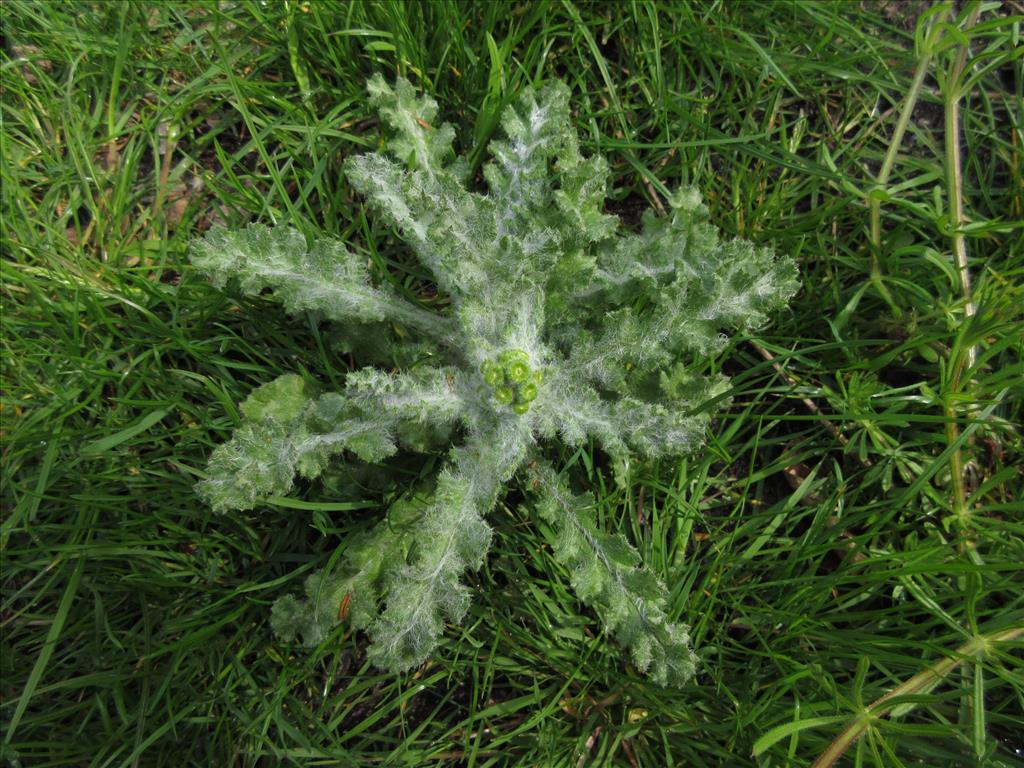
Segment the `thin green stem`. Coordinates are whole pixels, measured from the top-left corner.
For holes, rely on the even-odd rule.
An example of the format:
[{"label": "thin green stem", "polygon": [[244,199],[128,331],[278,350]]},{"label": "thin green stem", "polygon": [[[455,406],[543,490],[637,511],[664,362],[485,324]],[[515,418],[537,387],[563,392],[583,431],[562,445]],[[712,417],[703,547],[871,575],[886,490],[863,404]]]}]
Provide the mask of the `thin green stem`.
[{"label": "thin green stem", "polygon": [[[985,656],[995,644],[1012,641],[1024,635],[1024,626],[1015,626],[990,635],[978,635],[958,648],[955,652],[916,674],[878,699],[859,713],[855,720],[843,730],[813,764],[811,768],[828,768],[834,765],[850,746],[858,740],[878,719],[896,708],[899,697],[925,693],[940,683],[966,660]],[[916,703],[904,703],[901,714],[914,707]]]},{"label": "thin green stem", "polygon": [[[918,62],[914,77],[906,97],[885,157],[876,180],[876,187],[884,190],[894,166],[896,158],[932,60],[932,52],[940,34],[939,23],[945,19],[949,11],[948,7],[937,14],[925,42],[921,57]],[[872,256],[870,279],[883,298],[888,304],[897,318],[902,317],[902,311],[895,303],[883,280],[880,257],[881,251],[881,198],[872,195],[869,199],[871,252]]]},{"label": "thin green stem", "polygon": [[[964,221],[961,164],[959,105],[962,94],[960,83],[966,64],[969,48],[968,44],[962,44],[948,74],[943,91],[945,110],[945,159],[950,228],[953,254],[964,303],[965,322],[975,315],[976,309],[971,296],[971,283],[965,239],[962,228]],[[950,466],[954,516],[962,526],[967,522],[967,491],[964,476],[964,459],[958,447],[950,456]],[[972,344],[954,360],[954,371],[951,381],[951,395],[959,391],[964,358],[969,369],[974,366],[977,353],[976,346]],[[953,445],[959,436],[956,407],[948,397],[945,408],[947,420],[945,430],[948,444]],[[964,29],[969,30],[975,25],[980,14],[981,6],[979,1],[973,7],[965,20]]]},{"label": "thin green stem", "polygon": [[[964,308],[965,318],[972,318],[976,312],[971,293],[971,283],[965,237],[962,228],[964,223],[961,160],[959,106],[962,95],[960,82],[965,69],[969,48],[968,44],[962,44],[959,49],[946,82],[947,86],[944,90],[945,118],[945,140],[947,191],[953,255],[965,304]],[[970,30],[976,23],[981,11],[981,5],[979,1],[972,8],[965,22],[964,31]],[[970,345],[967,351],[968,365],[973,366],[977,353],[975,345]]]}]

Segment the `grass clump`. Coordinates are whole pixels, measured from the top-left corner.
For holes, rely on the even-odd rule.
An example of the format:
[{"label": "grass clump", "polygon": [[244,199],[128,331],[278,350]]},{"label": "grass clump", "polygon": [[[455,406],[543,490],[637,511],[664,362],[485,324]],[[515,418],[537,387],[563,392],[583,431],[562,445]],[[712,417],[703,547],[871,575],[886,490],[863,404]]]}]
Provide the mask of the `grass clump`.
[{"label": "grass clump", "polygon": [[[1021,72],[1013,7],[935,5],[913,18],[891,4],[749,3],[725,6],[422,4],[53,4],[7,1],[2,65],[3,420],[4,455],[2,716],[5,760],[20,765],[763,765],[807,764],[844,746],[859,765],[1019,765],[1022,713],[1021,338]],[[668,587],[669,618],[691,624],[703,671],[680,692],[659,688],[628,667],[576,597],[526,499],[498,510],[491,555],[470,583],[475,599],[462,628],[446,635],[432,661],[399,678],[368,666],[362,638],[337,630],[309,655],[274,639],[267,622],[272,602],[339,558],[338,543],[363,531],[397,487],[416,489],[430,461],[326,478],[256,513],[209,514],[191,490],[206,459],[240,421],[235,404],[276,376],[297,371],[337,389],[368,352],[308,314],[289,318],[267,299],[220,293],[186,266],[188,240],[215,224],[276,223],[357,243],[377,279],[424,307],[441,309],[445,299],[384,225],[365,214],[340,170],[344,158],[370,150],[379,133],[361,87],[374,72],[404,75],[441,104],[474,173],[506,103],[541,76],[567,79],[582,150],[609,158],[611,212],[629,222],[683,184],[703,190],[714,225],[797,258],[805,287],[766,335],[734,337],[704,373],[731,376],[730,403],[713,427],[710,449],[682,461],[631,465],[628,484],[617,485],[599,448],[565,449],[557,464],[593,492],[596,523],[627,537]]]}]

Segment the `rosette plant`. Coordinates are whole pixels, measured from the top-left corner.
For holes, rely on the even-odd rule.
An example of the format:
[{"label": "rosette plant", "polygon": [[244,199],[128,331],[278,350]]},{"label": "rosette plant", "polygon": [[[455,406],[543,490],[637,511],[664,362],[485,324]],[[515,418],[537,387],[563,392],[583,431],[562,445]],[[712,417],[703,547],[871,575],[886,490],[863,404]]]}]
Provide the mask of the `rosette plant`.
[{"label": "rosette plant", "polygon": [[556,440],[573,447],[591,439],[619,467],[630,459],[680,456],[701,445],[710,417],[706,404],[724,392],[724,379],[696,376],[700,361],[724,346],[723,329],[759,326],[798,289],[794,263],[745,241],[720,239],[696,190],[675,193],[666,216],[645,215],[638,231],[628,231],[604,207],[610,168],[601,156],[582,156],[570,116],[568,88],[557,81],[524,91],[502,116],[504,139],[491,142],[481,191],[471,188],[467,162],[453,153],[454,129],[435,123],[438,105],[400,78],[393,87],[378,76],[369,81],[369,95],[390,133],[382,151],[347,158],[345,176],[375,214],[388,223],[429,271],[445,301],[441,311],[413,303],[369,270],[368,259],[335,239],[306,237],[289,228],[252,225],[238,232],[215,228],[193,246],[192,261],[220,287],[233,279],[247,295],[271,291],[291,312],[313,312],[348,328],[367,323],[373,347],[406,350],[403,367],[368,367],[348,372],[342,392],[319,393],[299,375],[286,375],[257,389],[241,407],[245,419],[230,441],[215,449],[199,491],[216,511],[249,509],[292,489],[295,476],[318,478],[332,462],[377,464],[400,451],[447,452],[447,461],[409,518],[399,523],[388,514],[363,535],[347,542],[335,568],[308,578],[303,599],[285,595],[274,607],[272,621],[279,634],[317,645],[340,621],[368,631],[370,660],[395,672],[418,666],[434,651],[446,622],[461,622],[471,601],[464,574],[481,566],[493,535],[486,519],[513,482],[536,498],[531,508],[558,534],[555,551],[580,599],[593,607],[608,633],[630,650],[635,665],[661,684],[682,685],[696,669],[687,626],[671,620],[666,589],[624,537],[600,530],[590,514],[588,496],[576,494],[548,459]]}]

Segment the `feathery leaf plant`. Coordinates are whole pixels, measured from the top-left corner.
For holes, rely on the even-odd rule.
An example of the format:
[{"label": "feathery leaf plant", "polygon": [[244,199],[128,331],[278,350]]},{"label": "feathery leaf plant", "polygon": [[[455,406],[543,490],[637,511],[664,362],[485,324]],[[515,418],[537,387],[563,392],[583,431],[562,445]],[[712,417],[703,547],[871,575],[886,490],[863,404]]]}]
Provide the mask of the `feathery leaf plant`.
[{"label": "feathery leaf plant", "polygon": [[538,515],[557,532],[556,556],[568,567],[578,597],[594,606],[609,633],[630,650],[635,665],[663,685],[681,685],[693,675],[696,661],[687,626],[671,620],[666,589],[623,536],[604,533],[588,513],[588,496],[575,494],[544,457],[556,439],[572,447],[592,438],[621,469],[632,458],[678,457],[700,445],[710,417],[707,403],[725,391],[724,379],[699,376],[695,365],[725,344],[723,329],[756,327],[795,293],[798,285],[793,262],[742,240],[720,240],[695,189],[681,189],[671,197],[668,216],[645,215],[640,232],[625,232],[604,207],[609,168],[602,156],[582,157],[570,120],[568,87],[556,81],[526,91],[502,116],[505,139],[491,142],[485,194],[467,187],[469,163],[453,153],[454,128],[434,125],[438,105],[400,78],[393,88],[378,75],[369,82],[370,99],[392,132],[385,151],[353,157],[344,164],[348,179],[377,214],[402,235],[449,302],[444,313],[417,306],[373,279],[364,259],[336,239],[308,238],[288,228],[253,225],[239,232],[216,228],[193,247],[193,263],[219,286],[234,278],[248,295],[270,289],[291,312],[313,311],[348,327],[364,323],[383,360],[404,360],[400,368],[367,367],[348,374],[343,391],[320,394],[311,383],[292,373],[261,387],[241,406],[245,421],[229,442],[216,449],[199,490],[215,510],[247,509],[292,489],[295,474],[316,479],[337,456],[351,462],[377,463],[398,452],[450,449],[450,459],[425,494],[429,500],[411,522],[391,513],[363,538],[347,542],[340,568],[308,578],[304,601],[288,595],[274,605],[273,622],[279,634],[317,644],[342,620],[371,634],[370,660],[395,672],[418,666],[433,652],[446,621],[460,622],[471,599],[462,575],[481,566],[492,536],[485,518],[517,476],[537,496]]}]

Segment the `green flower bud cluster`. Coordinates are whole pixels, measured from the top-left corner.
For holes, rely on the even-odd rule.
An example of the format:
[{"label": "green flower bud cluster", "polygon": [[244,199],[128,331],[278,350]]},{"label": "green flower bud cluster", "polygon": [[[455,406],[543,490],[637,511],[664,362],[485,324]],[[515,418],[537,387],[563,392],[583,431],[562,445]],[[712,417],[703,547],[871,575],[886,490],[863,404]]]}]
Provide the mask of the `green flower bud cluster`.
[{"label": "green flower bud cluster", "polygon": [[495,360],[488,360],[482,366],[483,379],[491,389],[495,400],[501,405],[510,407],[517,414],[521,415],[527,412],[532,401],[536,399],[543,376],[541,370],[530,369],[528,354],[520,350],[506,350]]}]

